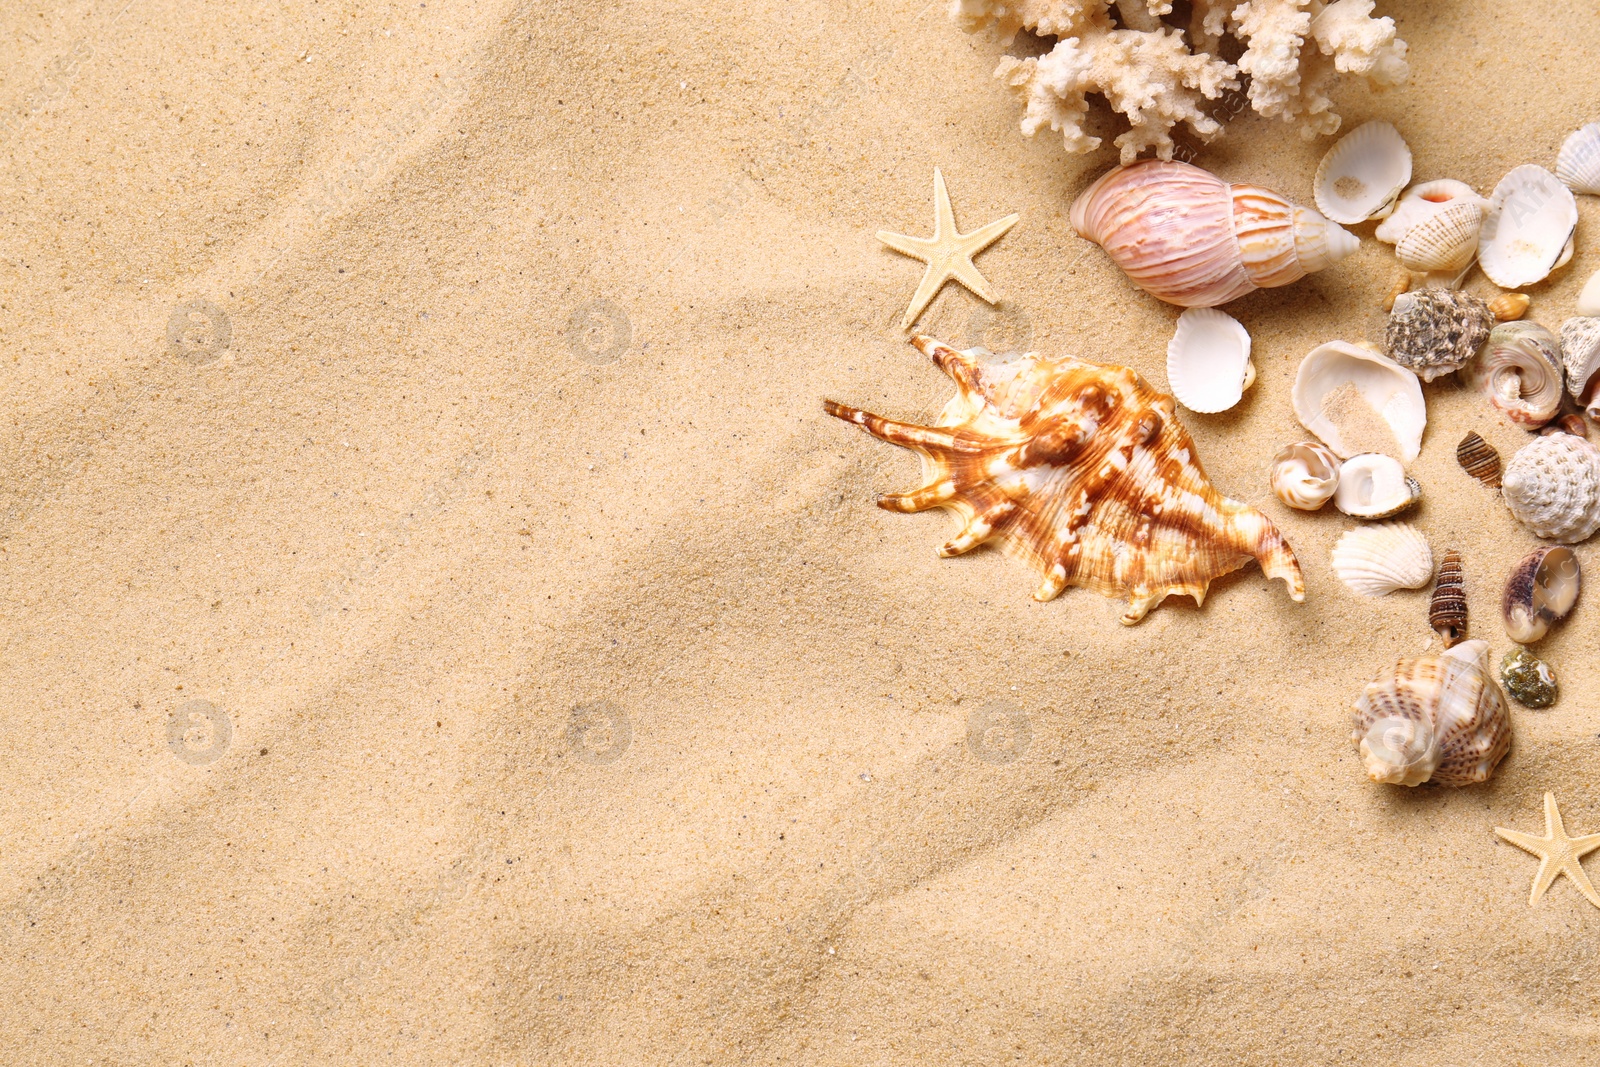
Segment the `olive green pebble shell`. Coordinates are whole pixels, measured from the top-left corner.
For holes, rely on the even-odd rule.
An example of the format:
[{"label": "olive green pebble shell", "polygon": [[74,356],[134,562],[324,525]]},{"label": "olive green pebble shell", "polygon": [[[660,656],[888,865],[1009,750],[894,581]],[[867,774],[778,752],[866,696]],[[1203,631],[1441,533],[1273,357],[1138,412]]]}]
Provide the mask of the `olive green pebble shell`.
[{"label": "olive green pebble shell", "polygon": [[1559,688],[1555,677],[1548,665],[1519,646],[1508,652],[1502,660],[1501,677],[1507,691],[1519,703],[1530,708],[1545,708],[1553,704],[1559,696]]}]

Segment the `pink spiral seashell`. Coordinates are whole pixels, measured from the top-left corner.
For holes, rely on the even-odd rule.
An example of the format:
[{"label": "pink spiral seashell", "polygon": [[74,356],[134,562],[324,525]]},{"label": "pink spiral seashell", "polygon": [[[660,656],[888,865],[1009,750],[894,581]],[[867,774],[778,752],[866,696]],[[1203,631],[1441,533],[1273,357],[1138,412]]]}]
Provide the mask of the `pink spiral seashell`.
[{"label": "pink spiral seashell", "polygon": [[1311,208],[1294,205],[1272,191],[1254,185],[1228,184],[1203,169],[1179,162],[1149,160],[1114,169],[1093,183],[1071,206],[1071,223],[1080,235],[1100,245],[1136,284],[1159,299],[1183,307],[1215,307],[1259,288],[1283,286],[1345,258],[1358,247],[1358,239]]}]

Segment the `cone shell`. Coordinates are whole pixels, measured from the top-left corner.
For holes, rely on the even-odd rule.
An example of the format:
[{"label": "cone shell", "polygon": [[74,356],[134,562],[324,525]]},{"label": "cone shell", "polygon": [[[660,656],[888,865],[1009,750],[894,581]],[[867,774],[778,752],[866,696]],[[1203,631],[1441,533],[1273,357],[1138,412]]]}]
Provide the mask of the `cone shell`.
[{"label": "cone shell", "polygon": [[1527,429],[1537,429],[1555,416],[1561,403],[1563,374],[1560,342],[1550,331],[1534,322],[1515,321],[1499,324],[1491,331],[1487,345],[1472,361],[1469,367],[1469,378],[1491,403],[1513,421]]},{"label": "cone shell", "polygon": [[1573,192],[1600,196],[1600,123],[1591,123],[1582,127],[1567,138],[1563,145],[1558,158],[1556,174]]},{"label": "cone shell", "polygon": [[1397,245],[1413,227],[1456,204],[1469,202],[1487,210],[1489,201],[1465,183],[1450,179],[1441,179],[1415,185],[1403,195],[1391,214],[1375,229],[1374,236],[1385,243]]},{"label": "cone shell", "polygon": [[1430,624],[1441,637],[1446,648],[1451,648],[1465,637],[1467,625],[1467,604],[1464,594],[1464,579],[1459,551],[1452,550],[1447,552],[1440,565],[1430,606],[1429,617]]},{"label": "cone shell", "polygon": [[1484,208],[1476,202],[1461,200],[1452,203],[1411,227],[1396,245],[1396,256],[1401,264],[1411,270],[1423,272],[1440,271],[1461,271],[1469,266],[1477,254],[1479,237],[1485,213]]},{"label": "cone shell", "polygon": [[1314,200],[1322,214],[1336,223],[1355,224],[1371,219],[1388,217],[1410,180],[1412,172],[1412,153],[1394,125],[1383,121],[1370,121],[1345,134],[1323,157],[1314,179]]},{"label": "cone shell", "polygon": [[1386,341],[1390,357],[1397,363],[1413,371],[1425,381],[1432,381],[1465,365],[1486,341],[1495,323],[1495,317],[1487,302],[1462,290],[1422,289],[1403,294],[1395,300],[1386,329]]},{"label": "cone shell", "polygon": [[1318,346],[1300,362],[1292,392],[1293,407],[1300,422],[1340,456],[1346,458],[1364,452],[1385,452],[1409,463],[1418,456],[1426,420],[1425,404],[1417,376],[1377,351],[1337,341]]},{"label": "cone shell", "polygon": [[1579,316],[1565,320],[1560,331],[1560,341],[1568,393],[1578,402],[1587,405],[1586,410],[1591,417],[1600,418],[1600,373],[1600,318]]},{"label": "cone shell", "polygon": [[1183,307],[1215,307],[1259,288],[1282,286],[1334,263],[1356,250],[1357,239],[1313,210],[1293,205],[1276,193],[1253,185],[1230,185],[1206,171],[1184,163],[1149,160],[1108,171],[1075,200],[1070,222],[1079,235],[1100,245],[1133,282],[1159,299]]},{"label": "cone shell", "polygon": [[1043,576],[1034,598],[1048,601],[1073,584],[1129,600],[1122,622],[1133,625],[1169,595],[1188,595],[1201,602],[1212,580],[1258,559],[1268,578],[1283,578],[1294,601],[1304,598],[1303,577],[1291,550],[1265,514],[1218,494],[1195,457],[1194,443],[1177,418],[1173,399],[1158,393],[1129,368],[1029,355],[997,358],[981,348],[961,352],[921,335],[912,341],[955,381],[957,392],[932,428],[898,422],[828,400],[824,410],[888,442],[916,450],[923,456],[925,483],[919,490],[880,498],[880,507],[905,513],[945,506],[960,515],[963,530],[939,550],[942,556],[958,555],[993,539],[1029,564]]},{"label": "cone shell", "polygon": [[1419,588],[1427,583],[1433,575],[1433,557],[1425,537],[1410,524],[1391,522],[1357,527],[1341,536],[1331,552],[1332,568],[1343,583],[1355,593],[1365,596],[1381,596],[1397,590]]},{"label": "cone shell", "polygon": [[1319,509],[1334,495],[1339,483],[1340,460],[1326,446],[1313,442],[1303,442],[1285,446],[1274,459],[1271,477],[1273,492],[1287,505],[1298,510],[1313,511]]},{"label": "cone shell", "polygon": [[1202,413],[1221,412],[1234,406],[1254,379],[1254,367],[1250,360],[1251,344],[1249,334],[1239,322],[1223,312],[1210,308],[1189,308],[1179,316],[1174,336],[1167,347],[1167,371],[1169,384],[1176,399],[1188,409]]},{"label": "cone shell", "polygon": [[1448,786],[1463,786],[1488,780],[1510,747],[1511,729],[1507,703],[1489,664],[1487,642],[1469,639],[1438,655],[1401,660],[1392,670],[1368,685],[1355,703],[1352,739],[1357,743],[1369,777],[1376,782],[1412,787],[1429,781]]},{"label": "cone shell", "polygon": [[1496,187],[1480,234],[1479,261],[1486,275],[1503,289],[1515,289],[1540,282],[1570,258],[1578,214],[1573,194],[1553,173],[1534,165],[1522,165],[1509,172]]},{"label": "cone shell", "polygon": [[1502,598],[1502,611],[1506,632],[1513,641],[1524,644],[1537,642],[1547,634],[1551,625],[1565,617],[1574,607],[1581,590],[1581,571],[1578,559],[1571,549],[1564,546],[1541,546],[1524,558],[1510,574]]},{"label": "cone shell", "polygon": [[1600,530],[1600,450],[1584,439],[1564,433],[1535,437],[1514,455],[1502,475],[1502,494],[1513,515],[1539,537],[1565,544],[1581,542]]},{"label": "cone shell", "polygon": [[1466,472],[1492,488],[1500,487],[1502,474],[1500,457],[1497,451],[1476,432],[1471,430],[1459,443],[1456,451],[1458,462]]}]

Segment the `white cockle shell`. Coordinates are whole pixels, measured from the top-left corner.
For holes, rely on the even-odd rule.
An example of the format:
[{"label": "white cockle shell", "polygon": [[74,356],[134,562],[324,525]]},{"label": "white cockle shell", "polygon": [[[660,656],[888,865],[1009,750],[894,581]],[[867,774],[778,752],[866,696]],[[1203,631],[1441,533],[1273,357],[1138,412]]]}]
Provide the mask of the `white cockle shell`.
[{"label": "white cockle shell", "polygon": [[1451,179],[1439,179],[1412,186],[1401,198],[1388,218],[1379,224],[1373,233],[1376,239],[1396,246],[1414,226],[1456,204],[1470,203],[1486,210],[1490,202],[1465,183]]},{"label": "white cockle shell", "polygon": [[1186,408],[1199,413],[1221,412],[1236,405],[1255,377],[1255,368],[1250,359],[1251,343],[1248,332],[1236,319],[1214,308],[1188,308],[1179,316],[1174,335],[1167,347],[1167,374],[1172,393]]},{"label": "white cockle shell", "polygon": [[1421,497],[1420,483],[1406,475],[1403,466],[1395,459],[1381,453],[1363,453],[1344,461],[1339,470],[1338,485],[1333,499],[1338,510],[1353,517],[1372,519],[1387,518],[1407,509]]},{"label": "white cockle shell", "polygon": [[1480,235],[1478,261],[1489,278],[1504,289],[1518,289],[1541,281],[1570,258],[1578,214],[1572,191],[1550,171],[1528,163],[1512,169],[1494,189]]},{"label": "white cockle shell", "polygon": [[1524,428],[1535,429],[1546,423],[1558,413],[1562,397],[1563,373],[1560,341],[1549,330],[1535,322],[1512,321],[1499,324],[1490,333],[1487,343],[1468,365],[1466,370],[1474,386],[1486,395],[1490,403]]},{"label": "white cockle shell", "polygon": [[1314,200],[1323,215],[1336,223],[1355,224],[1371,219],[1388,217],[1412,177],[1412,153],[1403,138],[1392,124],[1382,121],[1370,121],[1345,134],[1324,156],[1314,177]]},{"label": "white cockle shell", "polygon": [[1345,533],[1334,545],[1330,557],[1333,570],[1343,583],[1354,592],[1366,596],[1380,596],[1396,590],[1418,588],[1428,583],[1433,575],[1433,557],[1426,538],[1412,525],[1398,521],[1360,526]]},{"label": "white cockle shell", "polygon": [[1339,482],[1340,461],[1336,455],[1324,445],[1314,442],[1301,442],[1285,446],[1274,459],[1271,476],[1271,485],[1274,492],[1283,503],[1298,510],[1313,511],[1322,507],[1336,492]]},{"label": "white cockle shell", "polygon": [[1422,272],[1449,272],[1464,271],[1476,257],[1485,210],[1479,203],[1463,199],[1446,204],[1438,211],[1412,225],[1396,244],[1395,253],[1401,265],[1410,270]]},{"label": "white cockle shell", "polygon": [[1418,376],[1375,350],[1335,340],[1314,348],[1300,363],[1291,395],[1298,420],[1343,459],[1364,452],[1398,453],[1397,458],[1409,463],[1418,456],[1427,415]]},{"label": "white cockle shell", "polygon": [[1568,393],[1581,404],[1585,404],[1590,417],[1600,418],[1600,318],[1580,316],[1565,320],[1560,330],[1560,341]]},{"label": "white cockle shell", "polygon": [[1577,130],[1566,139],[1559,154],[1556,173],[1574,192],[1600,196],[1600,123],[1589,123]]},{"label": "white cockle shell", "polygon": [[1510,718],[1505,699],[1488,660],[1489,645],[1483,640],[1466,640],[1437,655],[1403,659],[1378,680],[1368,684],[1354,705],[1354,739],[1370,779],[1379,783],[1414,786],[1430,781],[1452,787],[1486,781],[1509,749],[1511,738]]},{"label": "white cockle shell", "polygon": [[1502,475],[1502,494],[1513,515],[1537,536],[1568,545],[1583,541],[1600,529],[1600,450],[1583,438],[1565,432],[1535,437],[1512,457]]}]

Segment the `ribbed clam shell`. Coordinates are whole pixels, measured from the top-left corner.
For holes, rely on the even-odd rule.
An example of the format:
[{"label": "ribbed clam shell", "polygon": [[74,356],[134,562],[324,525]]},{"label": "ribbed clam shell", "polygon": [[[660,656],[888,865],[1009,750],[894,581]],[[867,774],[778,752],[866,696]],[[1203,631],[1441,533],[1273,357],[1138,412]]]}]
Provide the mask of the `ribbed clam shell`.
[{"label": "ribbed clam shell", "polygon": [[1524,644],[1537,642],[1547,634],[1551,625],[1565,617],[1574,607],[1581,590],[1581,569],[1576,555],[1566,546],[1541,546],[1525,557],[1509,575],[1502,599],[1502,611],[1507,634],[1514,641]]},{"label": "ribbed clam shell", "polygon": [[1380,453],[1366,453],[1349,458],[1340,466],[1338,486],[1334,496],[1335,506],[1343,513],[1355,517],[1371,519],[1387,518],[1408,509],[1420,499],[1421,489],[1417,480],[1407,477],[1401,464],[1391,457]]},{"label": "ribbed clam shell", "polygon": [[1397,363],[1413,371],[1425,381],[1431,381],[1464,365],[1483,345],[1495,323],[1495,317],[1486,301],[1466,291],[1442,289],[1421,289],[1401,294],[1395,301],[1386,329],[1386,342],[1390,356]]},{"label": "ribbed clam shell", "polygon": [[1501,484],[1501,461],[1498,452],[1475,431],[1469,431],[1458,444],[1456,452],[1458,462],[1466,472],[1486,485],[1497,489]]},{"label": "ribbed clam shell", "polygon": [[1521,426],[1534,430],[1556,416],[1562,397],[1563,372],[1560,343],[1554,334],[1536,322],[1514,321],[1499,324],[1491,331],[1485,348],[1470,362],[1468,374],[1474,386],[1484,393],[1492,404]]},{"label": "ribbed clam shell", "polygon": [[1331,553],[1332,568],[1343,583],[1355,593],[1366,596],[1380,596],[1397,590],[1418,588],[1426,584],[1433,576],[1433,557],[1425,537],[1414,527],[1405,523],[1390,522],[1358,527],[1345,533],[1336,543]]},{"label": "ribbed clam shell", "polygon": [[1446,648],[1451,648],[1465,636],[1467,627],[1467,603],[1464,593],[1464,578],[1459,551],[1449,550],[1440,564],[1430,605],[1429,616],[1430,625],[1441,637]]},{"label": "ribbed clam shell", "polygon": [[1485,212],[1478,203],[1463,200],[1454,202],[1411,227],[1396,245],[1396,257],[1403,266],[1416,271],[1457,271],[1465,269],[1477,255],[1478,241]]},{"label": "ribbed clam shell", "polygon": [[1213,413],[1229,409],[1237,403],[1254,377],[1254,368],[1250,361],[1251,342],[1248,333],[1240,323],[1225,313],[1212,308],[1189,308],[1180,315],[1167,351],[1167,370],[1169,385],[1176,399],[1191,411]]},{"label": "ribbed clam shell", "polygon": [[1502,494],[1513,515],[1539,537],[1565,544],[1581,542],[1600,529],[1600,450],[1586,440],[1566,433],[1535,437],[1512,457],[1502,476]]},{"label": "ribbed clam shell", "polygon": [[1558,158],[1556,173],[1567,186],[1577,193],[1600,195],[1600,123],[1591,123],[1582,127],[1567,138],[1563,145]]},{"label": "ribbed clam shell", "polygon": [[1375,229],[1374,236],[1380,241],[1397,245],[1412,227],[1457,203],[1473,203],[1486,209],[1489,202],[1466,183],[1450,179],[1441,179],[1415,185],[1403,195],[1388,218]]},{"label": "ribbed clam shell", "polygon": [[1299,510],[1311,511],[1319,509],[1335,494],[1339,481],[1340,460],[1326,446],[1313,442],[1301,442],[1284,447],[1274,459],[1271,477],[1272,490],[1284,504]]},{"label": "ribbed clam shell", "polygon": [[1358,744],[1369,778],[1380,783],[1414,786],[1430,781],[1447,786],[1462,786],[1488,780],[1512,743],[1510,720],[1505,698],[1489,665],[1487,642],[1469,639],[1438,655],[1404,659],[1367,687],[1355,703],[1352,739]]},{"label": "ribbed clam shell", "polygon": [[1071,209],[1071,223],[1079,235],[1100,245],[1134,283],[1158,298],[1181,307],[1215,307],[1259,288],[1284,285],[1348,256],[1358,245],[1357,239],[1308,208],[1297,207],[1271,191],[1248,185],[1232,186],[1204,170],[1184,163],[1150,160],[1111,170],[1078,196]]},{"label": "ribbed clam shell", "polygon": [[1544,168],[1529,164],[1516,167],[1503,178],[1492,194],[1480,235],[1479,262],[1486,275],[1502,288],[1515,289],[1540,282],[1572,255],[1572,239],[1579,216],[1572,193],[1560,179]]},{"label": "ribbed clam shell", "polygon": [[1376,351],[1336,340],[1317,347],[1300,364],[1292,392],[1294,410],[1299,421],[1340,456],[1345,458],[1364,452],[1396,453],[1404,463],[1417,458],[1426,421],[1425,405],[1417,375]]},{"label": "ribbed clam shell", "polygon": [[1324,156],[1314,177],[1314,196],[1317,207],[1325,217],[1337,223],[1354,224],[1389,215],[1402,192],[1410,182],[1412,171],[1412,154],[1407,144],[1392,124],[1382,121],[1370,121],[1352,130],[1338,141]]},{"label": "ribbed clam shell", "polygon": [[1560,331],[1560,339],[1567,391],[1575,400],[1587,406],[1587,412],[1591,417],[1600,418],[1600,373],[1600,317],[1579,316],[1564,321]]}]

